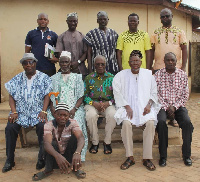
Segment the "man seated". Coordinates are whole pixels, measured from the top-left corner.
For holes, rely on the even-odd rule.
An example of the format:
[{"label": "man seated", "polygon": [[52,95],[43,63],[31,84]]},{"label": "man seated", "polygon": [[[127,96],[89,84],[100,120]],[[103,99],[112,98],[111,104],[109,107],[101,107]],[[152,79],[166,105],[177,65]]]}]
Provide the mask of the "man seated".
[{"label": "man seated", "polygon": [[7,125],[5,129],[6,143],[6,151],[7,159],[5,164],[1,172],[6,172],[10,170],[15,166],[14,157],[14,153],[16,145],[16,141],[21,127],[25,128],[31,126],[31,127],[36,126],[36,131],[40,148],[38,156],[38,161],[35,169],[42,169],[45,165],[43,157],[42,147],[43,135],[43,129],[45,121],[47,121],[47,112],[46,112],[49,102],[49,98],[48,93],[52,90],[51,82],[50,78],[45,74],[39,71],[36,71],[36,63],[38,60],[34,57],[33,53],[25,53],[23,57],[19,62],[23,65],[24,72],[20,73],[14,77],[8,82],[4,85],[9,93],[9,103],[11,110],[10,115],[9,113],[8,121]]},{"label": "man seated", "polygon": [[92,145],[90,149],[89,150],[90,153],[95,154],[98,152],[99,142],[99,140],[97,122],[99,115],[100,114],[104,116],[105,116],[106,120],[105,133],[105,137],[103,145],[104,145],[104,154],[110,154],[112,153],[111,142],[111,136],[114,129],[116,125],[116,122],[114,118],[114,115],[116,111],[114,105],[113,91],[112,87],[113,75],[110,73],[105,71],[106,65],[106,60],[104,56],[99,55],[97,56],[96,56],[94,60],[94,64],[96,71],[89,74],[85,79],[85,91],[84,95],[85,95],[84,101],[86,105],[85,106],[87,126],[88,126],[92,140]]},{"label": "man seated", "polygon": [[166,124],[166,118],[175,119],[178,123],[179,126],[182,130],[183,145],[182,146],[182,152],[184,163],[185,165],[190,166],[192,165],[192,160],[190,159],[191,153],[191,146],[192,138],[193,126],[188,115],[188,111],[185,107],[186,102],[188,99],[189,95],[188,82],[188,78],[186,74],[183,70],[176,68],[177,59],[175,54],[171,52],[166,53],[164,58],[165,68],[162,69],[156,72],[155,75],[156,80],[158,89],[158,96],[159,100],[162,105],[162,107],[157,117],[158,119],[157,129],[159,141],[159,148],[160,156],[159,165],[163,167],[166,166],[167,153],[168,141],[168,128]]},{"label": "man seated", "polygon": [[133,156],[133,140],[132,136],[133,134],[132,129],[132,125],[143,128],[143,164],[147,169],[152,171],[156,169],[155,165],[151,162],[152,156],[152,147],[154,138],[155,130],[155,123],[158,112],[160,108],[158,103],[157,92],[157,88],[156,83],[151,71],[146,69],[140,68],[142,61],[142,53],[138,50],[133,50],[130,55],[129,62],[131,69],[122,70],[114,77],[113,82],[113,91],[114,97],[116,104],[117,110],[115,116],[118,125],[122,123],[121,137],[125,147],[127,160],[121,165],[121,169],[124,170],[135,164]]},{"label": "man seated", "polygon": [[45,161],[46,165],[45,166],[45,170],[34,175],[32,179],[33,181],[37,181],[42,179],[52,174],[54,169],[59,168],[62,173],[69,173],[71,169],[78,178],[86,178],[86,173],[80,170],[81,164],[81,151],[84,145],[84,139],[83,134],[79,126],[77,121],[69,118],[69,107],[63,103],[59,103],[55,109],[55,119],[44,124],[44,148],[46,152]]}]

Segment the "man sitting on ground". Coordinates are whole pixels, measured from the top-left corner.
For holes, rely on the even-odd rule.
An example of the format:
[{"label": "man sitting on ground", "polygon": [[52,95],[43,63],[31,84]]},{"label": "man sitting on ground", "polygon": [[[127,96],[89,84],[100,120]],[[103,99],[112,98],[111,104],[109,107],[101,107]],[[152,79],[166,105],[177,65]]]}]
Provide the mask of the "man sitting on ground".
[{"label": "man sitting on ground", "polygon": [[38,173],[33,175],[33,181],[37,181],[42,179],[52,174],[54,169],[59,168],[61,171],[61,173],[70,172],[70,168],[74,172],[77,178],[86,178],[86,173],[80,170],[81,164],[81,151],[84,145],[84,139],[83,134],[79,126],[77,121],[69,118],[69,107],[63,103],[59,103],[55,109],[55,119],[46,123],[44,127],[44,148],[46,152],[45,161],[46,163],[44,171]]},{"label": "man sitting on ground", "polygon": [[167,153],[168,141],[168,128],[166,122],[167,116],[171,119],[175,119],[178,123],[179,126],[182,130],[183,145],[182,146],[182,152],[184,163],[187,167],[192,165],[192,160],[190,159],[191,153],[191,146],[192,138],[193,126],[189,117],[188,112],[185,106],[189,96],[188,79],[187,75],[183,70],[176,68],[177,59],[175,54],[171,52],[166,53],[164,58],[165,68],[161,69],[155,73],[155,76],[157,84],[158,92],[158,96],[159,100],[162,105],[162,107],[157,117],[158,119],[157,129],[159,141],[159,148],[160,156],[159,165],[162,167],[166,166]]},{"label": "man sitting on ground", "polygon": [[114,97],[118,110],[116,111],[115,118],[118,124],[122,124],[121,136],[125,147],[127,160],[121,165],[121,169],[124,170],[135,164],[133,156],[133,140],[132,136],[133,134],[132,129],[132,125],[139,127],[143,130],[143,164],[147,169],[152,171],[156,169],[155,165],[151,162],[152,156],[152,149],[155,131],[155,122],[157,117],[157,113],[160,108],[158,103],[157,92],[157,86],[154,78],[151,71],[146,69],[140,68],[142,61],[142,55],[141,51],[137,50],[133,50],[130,55],[129,62],[131,69],[122,70],[114,77],[113,82],[113,91]]},{"label": "man sitting on ground", "polygon": [[84,95],[85,95],[84,101],[86,105],[85,106],[87,126],[88,126],[92,140],[92,145],[90,149],[89,150],[90,153],[96,154],[98,151],[99,144],[99,140],[97,122],[99,115],[100,114],[104,116],[105,116],[106,120],[105,133],[105,137],[103,145],[104,145],[104,154],[110,154],[112,153],[111,142],[111,136],[114,129],[116,125],[116,122],[114,118],[114,115],[116,111],[114,106],[114,102],[112,86],[113,76],[111,73],[105,71],[106,67],[106,60],[104,56],[100,55],[96,56],[94,60],[94,64],[96,71],[89,74],[85,79],[85,91]]},{"label": "man sitting on ground", "polygon": [[6,141],[6,151],[7,159],[5,164],[1,172],[6,172],[12,169],[15,165],[14,159],[14,155],[16,144],[17,137],[21,127],[27,127],[32,126],[30,127],[36,126],[36,131],[40,148],[38,156],[38,161],[36,165],[36,169],[42,169],[45,165],[43,157],[42,147],[43,135],[43,129],[45,121],[47,121],[47,112],[46,112],[49,102],[49,97],[48,95],[52,88],[50,78],[45,74],[41,72],[36,70],[36,63],[38,60],[34,57],[33,53],[25,53],[23,57],[20,61],[23,67],[24,72],[20,73],[14,77],[8,82],[4,85],[9,93],[9,103],[11,110],[10,115],[9,113],[8,121],[7,125],[5,129]]}]

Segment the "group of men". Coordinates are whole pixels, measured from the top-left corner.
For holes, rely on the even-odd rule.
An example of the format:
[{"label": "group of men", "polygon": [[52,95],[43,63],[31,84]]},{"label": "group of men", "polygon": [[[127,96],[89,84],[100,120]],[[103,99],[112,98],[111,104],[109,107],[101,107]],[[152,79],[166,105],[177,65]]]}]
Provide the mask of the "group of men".
[{"label": "group of men", "polygon": [[[9,103],[11,108],[6,129],[6,150],[7,160],[1,172],[7,172],[15,166],[14,155],[18,133],[21,127],[36,126],[36,130],[40,147],[36,169],[42,169],[45,165],[45,171],[33,175],[33,180],[39,180],[51,174],[54,168],[60,168],[61,172],[69,171],[71,167],[78,178],[84,178],[86,174],[80,170],[81,164],[80,154],[84,144],[84,137],[76,121],[70,118],[68,105],[59,103],[55,109],[55,120],[47,122],[47,111],[49,104],[49,93],[52,89],[51,80],[48,76],[56,74],[55,63],[59,61],[61,51],[67,51],[71,53],[71,72],[82,74],[85,87],[84,100],[87,125],[93,142],[88,152],[94,154],[98,153],[99,143],[97,121],[100,114],[106,117],[104,148],[104,154],[112,154],[111,136],[116,124],[122,124],[121,136],[125,147],[127,160],[119,167],[124,170],[135,164],[133,153],[132,124],[143,129],[143,165],[149,170],[156,170],[155,166],[152,162],[152,149],[155,127],[158,133],[160,158],[159,163],[162,167],[166,166],[168,141],[168,131],[166,119],[176,120],[182,131],[183,144],[182,149],[184,164],[191,167],[191,146],[193,127],[185,107],[189,94],[187,76],[185,72],[187,57],[186,37],[183,31],[172,25],[172,10],[166,9],[161,10],[160,17],[163,26],[155,30],[153,36],[149,37],[147,32],[138,29],[139,16],[133,13],[128,16],[128,30],[119,35],[112,29],[106,28],[109,20],[106,12],[100,11],[97,15],[97,21],[99,27],[90,31],[84,36],[81,32],[77,31],[78,17],[77,13],[71,13],[67,15],[68,30],[59,36],[48,28],[48,15],[43,13],[39,14],[37,19],[38,27],[28,33],[25,42],[25,53],[20,62],[25,70],[5,84],[9,94]],[[44,57],[44,49],[46,42],[56,48],[57,55],[53,55],[52,59]],[[88,70],[85,65],[86,58],[88,62]],[[155,60],[154,67],[152,68],[154,58]]]}]

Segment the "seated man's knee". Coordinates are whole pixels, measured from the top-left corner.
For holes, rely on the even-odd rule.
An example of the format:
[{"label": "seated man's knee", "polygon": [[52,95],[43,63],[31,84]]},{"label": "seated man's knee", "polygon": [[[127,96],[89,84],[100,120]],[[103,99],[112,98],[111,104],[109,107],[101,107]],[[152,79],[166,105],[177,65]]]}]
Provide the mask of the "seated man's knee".
[{"label": "seated man's knee", "polygon": [[151,128],[155,127],[154,126],[154,120],[150,120],[146,122],[146,127]]},{"label": "seated man's knee", "polygon": [[97,119],[98,117],[98,115],[95,109],[93,108],[89,108],[91,109],[85,109],[86,113],[86,117],[85,115],[87,121],[94,119]]},{"label": "seated man's knee", "polygon": [[131,127],[132,129],[132,125],[130,121],[126,120],[125,119],[122,123],[122,128],[130,128]]},{"label": "seated man's knee", "polygon": [[6,127],[5,130],[6,131],[19,131],[20,129],[20,128],[16,123],[12,123],[8,122]]}]

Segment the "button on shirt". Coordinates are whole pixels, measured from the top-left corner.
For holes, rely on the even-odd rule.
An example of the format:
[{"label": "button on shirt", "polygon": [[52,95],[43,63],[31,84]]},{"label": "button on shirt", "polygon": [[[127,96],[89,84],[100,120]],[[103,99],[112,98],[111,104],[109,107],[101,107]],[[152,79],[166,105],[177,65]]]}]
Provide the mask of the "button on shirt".
[{"label": "button on shirt", "polygon": [[55,47],[56,46],[56,42],[58,37],[56,33],[52,31],[48,28],[47,29],[45,32],[43,32],[37,27],[36,29],[29,31],[26,37],[25,44],[26,46],[31,47],[31,51],[38,60],[36,67],[36,69],[40,71],[47,70],[54,70],[55,68],[55,64],[50,62],[44,55],[45,51],[45,46],[47,42],[50,45]]},{"label": "button on shirt", "polygon": [[162,108],[166,110],[170,105],[174,106],[177,110],[180,106],[185,107],[186,102],[188,99],[189,95],[188,82],[188,78],[185,72],[180,69],[176,68],[175,72],[171,74],[167,73],[165,68],[163,68],[155,73],[155,78],[157,83],[158,95],[159,100],[162,105]]}]

